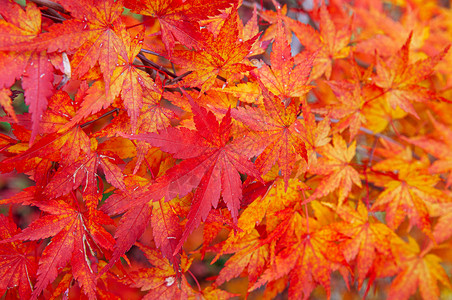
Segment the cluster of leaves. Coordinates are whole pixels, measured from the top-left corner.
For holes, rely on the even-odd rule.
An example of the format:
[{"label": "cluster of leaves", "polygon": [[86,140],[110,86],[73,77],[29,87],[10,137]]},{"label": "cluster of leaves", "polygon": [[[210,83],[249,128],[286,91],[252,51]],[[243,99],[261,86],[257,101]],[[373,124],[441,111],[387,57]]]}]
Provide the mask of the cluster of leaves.
[{"label": "cluster of leaves", "polygon": [[[0,292],[10,297],[32,298],[79,297],[114,299],[118,298],[211,299],[252,295],[270,299],[281,293],[292,299],[307,299],[311,294],[329,296],[334,292],[404,299],[416,294],[425,299],[451,296],[452,196],[450,188],[452,181],[452,51],[448,51],[452,35],[452,10],[433,1],[345,1],[311,1],[312,7],[306,9],[302,1],[283,4],[275,0],[255,3],[231,0],[73,0],[16,2],[0,0],[0,103],[5,112],[0,120],[10,125],[0,136],[0,169],[5,182],[12,182],[24,173],[34,183],[15,194],[2,194],[3,213],[0,217]],[[221,266],[207,278],[201,278],[209,263]]]}]

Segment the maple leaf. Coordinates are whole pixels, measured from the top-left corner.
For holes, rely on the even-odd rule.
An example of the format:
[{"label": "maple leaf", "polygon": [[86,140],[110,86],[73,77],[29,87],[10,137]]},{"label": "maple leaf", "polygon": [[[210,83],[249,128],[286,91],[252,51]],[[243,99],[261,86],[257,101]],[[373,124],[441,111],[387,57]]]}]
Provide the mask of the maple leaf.
[{"label": "maple leaf", "polygon": [[285,100],[287,105],[290,101],[289,97],[300,97],[306,94],[312,87],[307,84],[311,70],[313,65],[314,55],[294,67],[294,59],[291,53],[291,48],[286,39],[282,26],[281,21],[278,21],[277,30],[275,40],[272,46],[272,52],[270,57],[271,65],[271,70],[267,64],[263,64],[258,70],[259,79],[269,91]]},{"label": "maple leaf", "polygon": [[[36,276],[37,264],[34,256],[30,255],[33,248],[38,247],[34,242],[28,245],[16,242],[0,243],[0,289],[3,290],[10,289],[18,286],[20,298],[29,298],[32,292],[32,283]],[[0,239],[5,240],[9,239],[13,236],[21,232],[10,218],[0,214]]]},{"label": "maple leaf", "polygon": [[386,100],[394,110],[397,106],[419,119],[418,115],[414,109],[411,101],[423,102],[434,99],[443,100],[433,91],[418,84],[430,76],[435,66],[445,55],[450,47],[450,45],[436,55],[410,64],[409,55],[409,49],[412,37],[411,33],[406,42],[398,52],[385,61],[377,56],[376,75],[373,79],[376,86],[380,87],[386,92],[384,96]]},{"label": "maple leaf", "polygon": [[114,242],[112,236],[107,233],[101,224],[111,224],[112,222],[107,216],[99,211],[95,210],[91,212],[81,212],[79,208],[75,206],[70,199],[57,199],[36,203],[38,207],[49,214],[42,217],[31,224],[24,230],[6,241],[29,240],[37,240],[54,236],[51,241],[44,250],[39,261],[39,267],[37,273],[37,281],[32,294],[32,299],[36,299],[47,286],[50,283],[58,276],[58,268],[65,267],[68,262],[71,262],[73,274],[76,279],[80,284],[85,294],[91,299],[95,299],[96,287],[95,283],[96,276],[93,272],[91,266],[87,264],[87,253],[92,250],[92,241],[106,249],[112,249]]},{"label": "maple leaf", "polygon": [[197,24],[200,20],[206,19],[219,13],[221,9],[225,9],[237,1],[234,0],[223,0],[212,2],[207,2],[200,0],[190,0],[186,1],[176,0],[160,0],[156,1],[152,0],[141,1],[131,0],[126,0],[126,6],[136,13],[152,17],[159,20],[162,39],[170,58],[174,50],[176,41],[178,41],[189,48],[193,48],[197,49],[204,39],[200,33]]},{"label": "maple leaf", "polygon": [[217,36],[205,30],[202,32],[206,40],[202,47],[199,51],[175,50],[172,57],[172,62],[176,63],[182,66],[187,70],[192,72],[183,79],[183,82],[192,87],[201,86],[201,94],[209,89],[213,86],[218,74],[226,78],[226,84],[231,79],[247,72],[255,68],[244,63],[245,58],[249,55],[250,50],[256,40],[257,36],[246,41],[238,39],[237,8],[234,8],[231,13],[225,21]]},{"label": "maple leaf", "polygon": [[[74,117],[79,106],[78,101],[80,97],[80,93],[77,94],[74,102],[65,91],[57,91],[49,100],[48,110],[44,112],[40,125],[41,133],[51,134],[59,131],[67,125]],[[82,127],[75,127],[70,129],[62,141],[54,141],[56,142],[52,145],[60,149],[63,156],[60,162],[64,164],[68,164],[73,162],[79,158],[80,152],[87,153],[91,152],[89,138],[81,128]]]},{"label": "maple leaf", "polygon": [[[255,6],[251,17],[245,25],[244,25],[240,35],[241,36],[243,40],[248,40],[253,38],[260,33],[259,26],[257,8],[257,6]],[[261,54],[266,51],[265,50],[269,43],[268,41],[262,41],[256,40],[256,41],[250,51],[253,55],[257,55]]]},{"label": "maple leaf", "polygon": [[[262,40],[267,41],[275,38],[278,25],[278,23],[281,19],[281,16],[286,16],[288,12],[288,5],[284,4],[283,6],[275,0],[271,1],[276,11],[270,10],[263,10],[259,12],[259,16],[264,20],[271,24],[265,31],[262,36]],[[288,26],[285,21],[282,25],[285,32],[286,38],[290,44],[291,43],[293,34]],[[262,24],[261,20],[258,24]]]},{"label": "maple leaf", "polygon": [[[32,114],[32,121],[33,123],[30,144],[33,142],[38,132],[40,122],[43,112],[47,106],[47,98],[53,94],[53,75],[54,69],[46,52],[44,51],[31,51],[29,47],[20,51],[1,51],[1,49],[20,44],[27,44],[33,40],[41,31],[41,15],[39,9],[32,3],[26,7],[25,12],[18,4],[3,0],[0,3],[2,7],[2,15],[4,19],[0,20],[0,31],[9,33],[0,35],[0,69],[4,70],[0,76],[0,88],[10,87],[14,81],[22,76],[22,86],[25,91],[25,103],[29,106],[29,110]],[[11,114],[11,108],[6,104],[7,111]],[[5,106],[4,99],[1,106]]]},{"label": "maple leaf", "polygon": [[357,267],[358,287],[361,288],[363,282],[375,261],[376,257],[381,255],[386,256],[390,255],[391,250],[390,246],[391,238],[394,234],[392,230],[384,224],[377,221],[374,217],[370,216],[368,211],[363,203],[359,200],[357,210],[350,209],[350,206],[344,205],[337,207],[337,213],[347,223],[333,224],[334,228],[339,232],[350,238],[349,240],[345,240],[342,245],[344,256],[349,263],[356,258]]},{"label": "maple leaf", "polygon": [[385,13],[381,8],[377,9],[373,8],[354,8],[354,12],[357,17],[353,19],[354,25],[360,28],[359,34],[356,39],[356,51],[374,55],[377,48],[378,53],[384,57],[390,56],[397,52],[400,48],[405,43],[408,36],[413,33],[413,47],[420,48],[426,43],[429,36],[429,25],[417,19],[413,10],[407,10],[404,18],[398,20]]},{"label": "maple leaf", "polygon": [[[241,261],[237,267],[231,263],[229,270],[223,276],[231,276],[230,272],[234,275],[238,267],[245,267],[247,261],[253,257],[253,263],[256,257],[252,252],[267,243],[258,240],[259,237],[255,235],[257,225],[265,224],[268,232],[282,226],[280,224],[286,220],[287,214],[280,213],[287,208],[299,207],[300,199],[300,190],[309,189],[302,181],[295,179],[289,179],[289,183],[286,190],[284,180],[280,178],[269,184],[263,185],[264,189],[261,194],[244,209],[239,218],[237,225],[240,230],[239,232],[230,232],[227,240],[221,245],[221,249],[216,256],[217,259],[220,254],[227,254],[240,251],[240,255],[232,261]],[[256,274],[254,269],[247,271],[252,278],[257,279]],[[271,233],[276,237],[278,234]],[[268,241],[274,241],[272,238]],[[258,251],[265,251],[263,249]]]},{"label": "maple leaf", "polygon": [[314,166],[310,169],[310,172],[324,176],[314,192],[306,201],[306,203],[324,196],[332,192],[337,189],[339,190],[338,206],[341,206],[343,202],[351,191],[353,183],[361,188],[361,181],[358,172],[349,164],[355,155],[356,145],[356,141],[353,141],[351,145],[348,148],[342,137],[337,134],[333,136],[333,145],[329,144],[325,145],[321,152],[322,156],[319,160],[318,165]]},{"label": "maple leaf", "polygon": [[424,300],[431,299],[438,299],[440,293],[438,287],[438,280],[447,287],[451,288],[447,273],[440,264],[441,260],[439,257],[433,254],[429,254],[424,251],[421,252],[416,242],[410,237],[409,244],[404,247],[409,248],[409,249],[407,254],[400,258],[400,269],[401,269],[396,277],[392,282],[388,292],[388,297],[400,299],[409,299],[411,295],[415,293],[418,287],[421,295]]},{"label": "maple leaf", "polygon": [[318,228],[312,232],[308,232],[301,214],[293,213],[287,226],[288,234],[282,235],[282,239],[278,243],[278,249],[276,250],[274,262],[262,274],[260,278],[250,289],[250,291],[255,289],[266,283],[280,278],[284,276],[290,282],[289,289],[289,297],[307,299],[317,284],[321,284],[325,289],[329,298],[330,292],[330,275],[333,270],[338,269],[340,265],[346,264],[344,258],[334,243],[341,237],[338,233],[326,227],[322,228]]},{"label": "maple leaf", "polygon": [[168,99],[171,93],[165,91],[164,86],[159,77],[156,77],[153,90],[146,90],[144,96],[142,113],[139,119],[139,132],[152,132],[163,131],[171,125],[173,121],[179,117],[178,112],[174,109],[172,109],[170,105],[165,105],[165,99]]},{"label": "maple leaf", "polygon": [[305,46],[307,50],[298,54],[295,58],[295,63],[301,63],[312,53],[316,52],[315,58],[313,64],[313,68],[311,74],[311,79],[315,79],[325,74],[326,78],[329,79],[331,75],[332,65],[334,59],[339,59],[347,57],[350,51],[350,47],[348,46],[352,32],[350,27],[345,27],[341,29],[337,30],[335,25],[331,19],[330,15],[325,5],[320,6],[320,29],[318,32],[310,26],[288,17],[284,15],[284,20],[300,41]]},{"label": "maple leaf", "polygon": [[434,203],[440,203],[445,201],[444,194],[439,190],[434,187],[440,179],[436,176],[422,174],[419,170],[401,169],[395,178],[385,184],[385,189],[377,198],[372,207],[373,210],[379,207],[386,207],[386,220],[389,227],[393,228],[397,228],[408,215],[410,226],[416,225],[424,232],[431,237],[431,222],[429,216],[428,208]]},{"label": "maple leaf", "polygon": [[241,149],[241,139],[235,139],[231,141],[231,125],[230,109],[219,124],[212,112],[208,111],[194,103],[193,99],[189,97],[194,116],[196,131],[189,130],[185,128],[168,128],[166,132],[158,134],[154,133],[135,135],[127,137],[148,142],[153,146],[158,147],[163,151],[173,153],[175,158],[184,160],[179,164],[170,169],[166,175],[157,179],[156,183],[150,187],[150,193],[155,200],[165,197],[168,201],[177,195],[184,196],[195,188],[192,207],[187,217],[188,221],[181,239],[176,248],[176,252],[180,249],[190,233],[199,226],[201,220],[205,220],[212,206],[216,207],[220,198],[220,192],[236,223],[242,195],[241,188],[240,172],[260,178],[259,174],[252,163],[248,161],[249,155]]},{"label": "maple leaf", "polygon": [[286,108],[279,98],[270,93],[265,87],[261,86],[264,97],[263,102],[265,107],[261,108],[248,107],[248,108],[239,107],[232,111],[232,116],[239,121],[246,125],[250,131],[250,137],[255,143],[256,152],[254,154],[259,155],[255,162],[256,165],[263,174],[267,173],[276,162],[280,169],[286,185],[294,167],[293,162],[300,156],[307,161],[307,154],[305,145],[302,139],[301,132],[297,127],[299,122],[297,119],[299,109],[293,101]]}]

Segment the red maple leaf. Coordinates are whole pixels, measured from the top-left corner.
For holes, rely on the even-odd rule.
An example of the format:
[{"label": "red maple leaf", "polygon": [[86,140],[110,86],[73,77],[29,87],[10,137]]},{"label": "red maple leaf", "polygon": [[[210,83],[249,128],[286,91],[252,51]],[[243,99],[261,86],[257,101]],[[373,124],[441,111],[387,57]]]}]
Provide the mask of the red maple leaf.
[{"label": "red maple leaf", "polygon": [[170,169],[166,175],[157,179],[157,182],[149,188],[155,200],[164,196],[168,201],[178,195],[183,196],[195,188],[192,207],[187,217],[188,221],[181,239],[175,250],[177,252],[193,230],[199,226],[201,220],[205,220],[212,206],[217,207],[221,194],[236,223],[242,197],[240,176],[239,172],[260,178],[260,174],[248,159],[250,157],[241,146],[241,139],[232,139],[232,123],[231,125],[230,109],[219,124],[213,113],[197,105],[190,96],[190,101],[197,131],[180,128],[171,128],[160,134],[152,133],[129,136],[132,138],[148,142],[153,146],[159,147],[162,151],[173,153],[175,158],[184,160],[179,164]]},{"label": "red maple leaf", "polygon": [[34,204],[47,214],[31,224],[24,230],[13,237],[5,241],[10,242],[20,240],[37,240],[52,237],[51,241],[44,250],[39,261],[39,267],[37,273],[37,281],[32,294],[32,298],[36,299],[47,286],[50,283],[54,281],[58,274],[58,269],[65,267],[67,263],[71,262],[73,275],[80,284],[85,294],[91,299],[95,299],[96,289],[96,276],[86,259],[93,250],[93,246],[97,245],[108,250],[113,248],[114,241],[112,237],[100,224],[111,224],[112,222],[110,218],[98,210],[85,211],[81,211],[74,199],[69,197],[52,200],[48,200],[44,202],[35,202]]}]

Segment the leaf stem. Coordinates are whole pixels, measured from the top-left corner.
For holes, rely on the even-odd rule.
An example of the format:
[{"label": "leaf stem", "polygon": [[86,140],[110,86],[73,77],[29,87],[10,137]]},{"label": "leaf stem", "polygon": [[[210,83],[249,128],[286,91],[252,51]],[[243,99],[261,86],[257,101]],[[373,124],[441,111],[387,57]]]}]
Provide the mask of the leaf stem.
[{"label": "leaf stem", "polygon": [[83,128],[101,119],[102,118],[103,118],[115,112],[118,112],[119,114],[119,109],[117,108],[114,109],[102,115],[94,120],[89,121],[80,125],[81,128]]},{"label": "leaf stem", "polygon": [[202,290],[200,285],[198,281],[194,275],[190,270],[186,271],[189,273],[195,282],[198,288],[199,292],[203,291]]}]

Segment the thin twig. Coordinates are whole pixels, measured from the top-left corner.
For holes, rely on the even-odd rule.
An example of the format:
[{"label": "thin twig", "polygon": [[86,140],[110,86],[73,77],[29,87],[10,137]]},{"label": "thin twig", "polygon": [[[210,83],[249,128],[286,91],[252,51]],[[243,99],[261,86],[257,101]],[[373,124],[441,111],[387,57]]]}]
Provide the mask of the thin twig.
[{"label": "thin twig", "polygon": [[55,10],[65,14],[70,15],[70,12],[66,11],[63,6],[57,3],[47,0],[29,0],[40,6],[43,6],[54,9]]},{"label": "thin twig", "polygon": [[159,57],[167,59],[166,58],[166,57],[156,52],[149,50],[145,49],[141,49],[141,52],[154,55]]},{"label": "thin twig", "polygon": [[192,71],[189,71],[176,77],[171,80],[170,79],[167,83],[167,85],[171,85],[179,81],[188,75],[192,73]]},{"label": "thin twig", "polygon": [[102,118],[103,118],[115,112],[119,112],[119,109],[117,108],[114,109],[102,115],[94,120],[90,121],[87,122],[82,124],[82,125],[79,126],[82,128],[83,128],[101,119]]},{"label": "thin twig", "polygon": [[137,56],[143,63],[155,68],[156,69],[161,72],[173,78],[176,78],[177,76],[177,75],[163,67],[145,57],[143,53],[139,53]]}]

